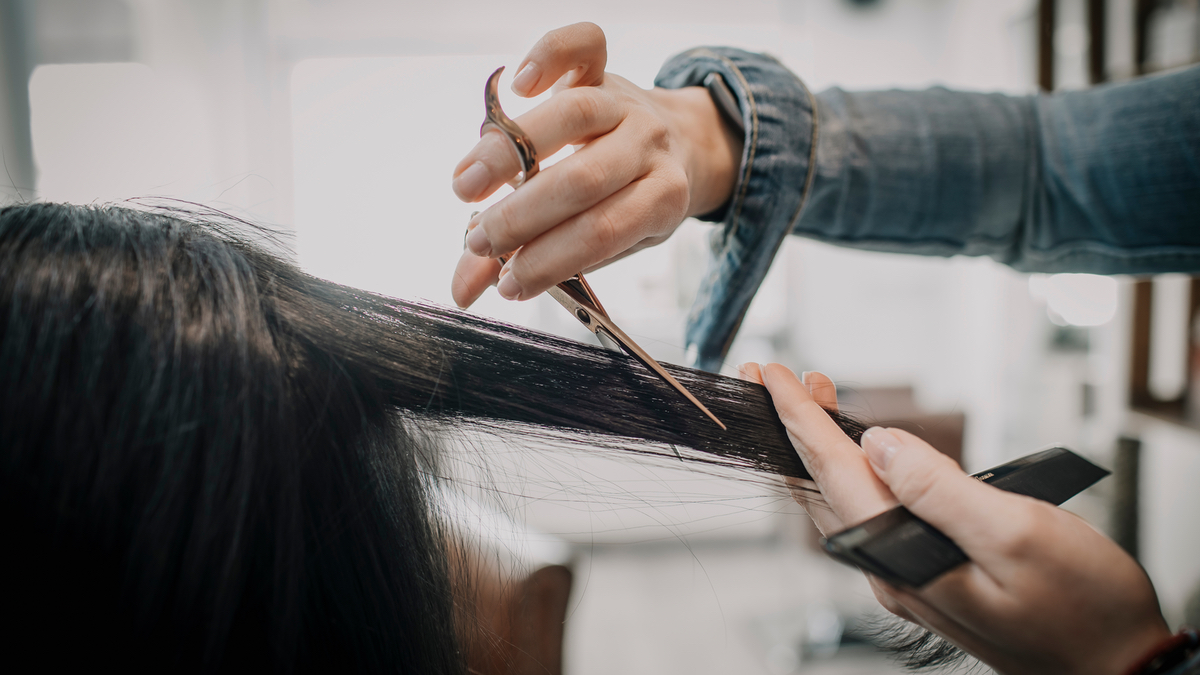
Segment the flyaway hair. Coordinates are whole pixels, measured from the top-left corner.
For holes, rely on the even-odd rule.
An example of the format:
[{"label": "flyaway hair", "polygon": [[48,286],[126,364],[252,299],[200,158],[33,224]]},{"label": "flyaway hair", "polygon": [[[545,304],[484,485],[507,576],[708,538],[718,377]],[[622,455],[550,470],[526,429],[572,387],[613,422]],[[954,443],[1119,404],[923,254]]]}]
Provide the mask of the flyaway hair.
[{"label": "flyaway hair", "polygon": [[[437,445],[425,432],[424,421],[496,427],[617,450],[667,455],[680,451],[686,461],[807,478],[763,387],[718,375],[666,366],[729,427],[723,431],[639,364],[620,354],[442,308],[398,300],[315,279],[269,250],[272,235],[214,214],[31,203],[0,209],[0,499],[9,581],[0,592],[0,605],[14,628],[0,639],[12,653],[37,653],[45,665],[116,664],[127,670],[222,670],[253,667],[284,671],[464,673],[447,531],[436,516]],[[863,427],[839,416],[840,422],[856,441]]]}]

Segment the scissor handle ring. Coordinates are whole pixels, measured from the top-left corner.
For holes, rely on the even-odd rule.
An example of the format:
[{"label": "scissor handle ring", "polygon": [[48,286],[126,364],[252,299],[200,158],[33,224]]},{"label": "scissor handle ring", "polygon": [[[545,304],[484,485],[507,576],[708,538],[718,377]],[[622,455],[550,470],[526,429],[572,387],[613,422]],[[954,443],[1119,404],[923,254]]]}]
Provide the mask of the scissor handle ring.
[{"label": "scissor handle ring", "polygon": [[539,172],[538,156],[530,138],[514,121],[505,114],[500,105],[498,94],[498,80],[505,67],[502,66],[492,73],[485,86],[485,120],[480,129],[481,138],[489,129],[496,129],[507,139],[516,152],[522,167],[521,173],[510,183],[514,188],[526,182]]}]

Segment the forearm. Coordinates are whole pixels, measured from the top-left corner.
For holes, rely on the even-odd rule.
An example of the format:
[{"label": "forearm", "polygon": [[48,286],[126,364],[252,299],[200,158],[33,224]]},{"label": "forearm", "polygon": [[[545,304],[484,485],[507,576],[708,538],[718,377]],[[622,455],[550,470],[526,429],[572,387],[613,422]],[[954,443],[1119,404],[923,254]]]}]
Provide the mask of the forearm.
[{"label": "forearm", "polygon": [[793,232],[833,243],[869,249],[937,255],[987,255],[1022,270],[1110,273],[1145,273],[1200,270],[1200,114],[1200,68],[1125,84],[1048,96],[1022,97],[945,91],[848,93],[833,89],[819,94],[819,133],[817,163],[811,195]]}]

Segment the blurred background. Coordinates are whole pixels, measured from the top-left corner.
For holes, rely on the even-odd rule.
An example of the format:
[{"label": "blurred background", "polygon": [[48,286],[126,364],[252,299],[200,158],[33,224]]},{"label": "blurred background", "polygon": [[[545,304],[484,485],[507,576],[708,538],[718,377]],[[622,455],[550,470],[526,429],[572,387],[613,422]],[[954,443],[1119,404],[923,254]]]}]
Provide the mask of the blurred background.
[{"label": "blurred background", "polygon": [[[1119,80],[1196,61],[1200,32],[1196,0],[681,0],[388,2],[359,0],[0,0],[0,203],[39,200],[103,203],[150,196],[183,200],[293,232],[297,260],[314,275],[400,297],[452,304],[448,286],[471,210],[450,192],[451,169],[478,139],[484,79],[496,66],[508,65],[500,96],[512,117],[536,104],[511,95],[506,86],[525,51],[548,29],[588,19],[608,34],[609,69],[647,87],[670,54],[707,43],[774,53],[814,90],[945,87],[1025,95]],[[1200,336],[1196,282],[1179,274],[1144,280],[1073,275],[1022,275],[986,259],[933,259],[850,251],[795,238],[783,247],[734,344],[726,370],[743,361],[781,361],[797,371],[819,369],[834,378],[849,412],[910,428],[975,472],[1055,443],[1069,445],[1116,473],[1067,505],[1111,535],[1146,566],[1172,624],[1184,620],[1200,576]],[[874,603],[860,576],[821,557],[810,525],[775,485],[596,457],[477,439],[464,444],[464,469],[506,496],[492,504],[521,525],[566,543],[576,580],[567,619],[566,670],[572,673],[883,673],[888,666],[855,643],[855,625]],[[589,276],[615,320],[658,359],[683,364],[683,322],[706,265],[708,226],[690,221],[668,242]],[[490,291],[471,311],[584,341],[592,338],[548,297],[512,304]]]}]

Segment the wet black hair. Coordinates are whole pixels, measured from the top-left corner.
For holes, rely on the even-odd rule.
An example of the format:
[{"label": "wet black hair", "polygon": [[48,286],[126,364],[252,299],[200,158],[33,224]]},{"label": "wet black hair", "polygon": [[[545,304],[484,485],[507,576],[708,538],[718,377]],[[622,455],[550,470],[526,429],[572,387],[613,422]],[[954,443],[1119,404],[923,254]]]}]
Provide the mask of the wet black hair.
[{"label": "wet black hair", "polygon": [[[675,366],[668,369],[729,426],[724,432],[637,363],[612,352],[435,306],[393,299],[315,279],[285,260],[272,233],[211,213],[37,203],[0,208],[0,493],[8,577],[0,597],[10,627],[2,642],[41,657],[43,665],[121,665],[124,669],[463,672],[445,526],[436,516],[437,447],[425,423],[499,428],[620,451],[679,456],[696,466],[712,465],[807,478],[763,386]],[[839,416],[842,425],[856,440],[863,426]]]}]

